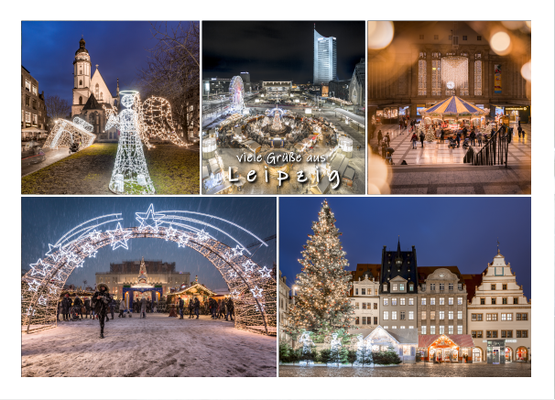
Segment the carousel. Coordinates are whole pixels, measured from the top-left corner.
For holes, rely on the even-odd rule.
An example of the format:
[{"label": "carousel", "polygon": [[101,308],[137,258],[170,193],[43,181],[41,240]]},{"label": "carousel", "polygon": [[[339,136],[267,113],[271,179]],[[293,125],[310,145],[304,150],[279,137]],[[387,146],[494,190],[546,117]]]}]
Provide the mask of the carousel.
[{"label": "carousel", "polygon": [[486,128],[486,116],[489,115],[489,109],[482,109],[456,96],[452,96],[426,109],[420,111],[424,125],[431,125],[434,123],[439,123],[444,127],[452,131],[456,131],[466,124],[481,128]]}]

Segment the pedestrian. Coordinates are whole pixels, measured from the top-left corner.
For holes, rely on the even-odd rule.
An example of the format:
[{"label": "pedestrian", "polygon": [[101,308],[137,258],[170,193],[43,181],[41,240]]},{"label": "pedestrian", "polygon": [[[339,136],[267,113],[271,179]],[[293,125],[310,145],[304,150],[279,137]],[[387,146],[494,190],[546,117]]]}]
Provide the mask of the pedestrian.
[{"label": "pedestrian", "polygon": [[184,300],[180,296],[178,306],[179,309],[180,319],[183,319]]},{"label": "pedestrian", "polygon": [[58,303],[57,312],[57,321],[59,321],[59,316],[61,312],[62,314],[62,302],[60,302]]},{"label": "pedestrian", "polygon": [[381,143],[383,136],[382,137],[382,132],[380,129],[378,132],[378,145],[380,145],[380,141]]},{"label": "pedestrian", "polygon": [[74,304],[75,310],[80,317],[79,319],[82,320],[83,318],[83,314],[82,309],[83,303],[81,299],[80,299],[78,295],[76,295],[74,302]]},{"label": "pedestrian", "polygon": [[124,315],[124,311],[125,313],[126,306],[124,298],[123,297],[119,305],[119,313],[118,318],[125,318]]},{"label": "pedestrian", "polygon": [[522,134],[522,138],[524,139],[525,138],[525,134],[526,134],[525,130],[521,128]]},{"label": "pedestrian", "polygon": [[196,315],[196,319],[199,319],[199,313],[200,303],[198,299],[199,298],[195,298],[194,303],[194,310]]},{"label": "pedestrian", "polygon": [[188,307],[189,311],[189,319],[193,318],[194,304],[192,297],[189,301]]},{"label": "pedestrian", "polygon": [[387,132],[384,138],[384,142],[386,145],[386,147],[389,147],[390,143],[390,137],[389,132]]},{"label": "pedestrian", "polygon": [[105,321],[108,321],[107,312],[108,314],[109,305],[112,299],[109,293],[107,285],[102,283],[98,285],[98,291],[96,291],[93,297],[93,305],[95,312],[98,316],[100,325],[100,338],[104,338],[104,333]]},{"label": "pedestrian", "polygon": [[422,149],[424,147],[423,145],[425,136],[422,130],[420,133],[420,140]]},{"label": "pedestrian", "polygon": [[417,148],[417,144],[418,138],[415,132],[412,136],[411,139],[413,145],[413,149],[416,149]]},{"label": "pedestrian", "polygon": [[386,145],[384,141],[381,146],[382,158],[384,158],[385,160],[386,154]]},{"label": "pedestrian", "polygon": [[483,136],[481,132],[479,131],[477,135],[476,136],[478,141],[478,145],[481,147],[482,146],[482,142]]},{"label": "pedestrian", "polygon": [[474,129],[472,129],[469,137],[470,139],[470,144],[474,146],[476,145],[475,141],[476,137],[476,134]]},{"label": "pedestrian", "polygon": [[461,135],[461,131],[459,131],[461,130],[457,131],[456,137],[457,147],[458,148],[460,147]]},{"label": "pedestrian", "polygon": [[141,308],[140,313],[141,311],[141,318],[146,318],[146,307],[147,309],[146,302],[147,304],[146,298],[144,295],[141,300]]},{"label": "pedestrian", "polygon": [[233,301],[231,297],[229,297],[227,303],[227,309],[226,320],[228,320],[228,316],[230,321],[234,321],[234,305]]},{"label": "pedestrian", "polygon": [[89,298],[88,297],[84,299],[85,314],[87,319],[89,318],[91,311],[91,302]]},{"label": "pedestrian", "polygon": [[109,305],[110,311],[112,317],[112,321],[114,318],[115,304],[116,304],[114,299],[113,298]]},{"label": "pedestrian", "polygon": [[69,321],[69,314],[72,303],[71,298],[70,300],[69,295],[70,294],[66,293],[62,301],[62,308],[63,320],[65,321]]},{"label": "pedestrian", "polygon": [[440,135],[440,144],[444,144],[445,131],[442,127]]}]

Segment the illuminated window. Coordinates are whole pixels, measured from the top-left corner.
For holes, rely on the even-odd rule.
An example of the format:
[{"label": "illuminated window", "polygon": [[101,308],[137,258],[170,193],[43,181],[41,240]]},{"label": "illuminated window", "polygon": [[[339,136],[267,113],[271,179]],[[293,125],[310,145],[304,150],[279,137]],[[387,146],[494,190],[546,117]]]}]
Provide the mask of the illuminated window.
[{"label": "illuminated window", "polygon": [[463,299],[462,297],[458,297],[457,299],[457,303],[458,305],[462,305],[463,303]]},{"label": "illuminated window", "polygon": [[385,282],[383,285],[383,291],[387,291],[388,290],[388,286]]},{"label": "illuminated window", "polygon": [[439,334],[444,334],[445,332],[444,326],[439,326]]},{"label": "illuminated window", "polygon": [[430,298],[430,305],[435,305],[435,298]]},{"label": "illuminated window", "polygon": [[440,298],[439,299],[439,305],[443,305],[445,304],[444,300],[446,300],[442,297]]},{"label": "illuminated window", "polygon": [[497,313],[487,313],[486,316],[486,321],[496,321],[498,320],[498,316]]},{"label": "illuminated window", "polygon": [[426,72],[427,66],[427,61],[422,59],[418,61],[418,95],[421,96],[426,96],[427,94],[427,70]]},{"label": "illuminated window", "polygon": [[454,303],[454,298],[450,297],[449,299],[448,297],[448,303],[449,305],[453,305]]},{"label": "illuminated window", "polygon": [[384,298],[383,300],[383,304],[384,306],[388,306],[388,298]]},{"label": "illuminated window", "polygon": [[421,334],[424,335],[426,334],[426,326],[422,326],[421,329]]},{"label": "illuminated window", "polygon": [[451,325],[449,325],[448,328],[448,334],[453,334],[454,332],[454,327]]},{"label": "illuminated window", "polygon": [[414,298],[409,298],[408,305],[410,306],[414,305]]},{"label": "illuminated window", "polygon": [[435,326],[430,326],[430,334],[433,334],[431,335],[435,334]]},{"label": "illuminated window", "polygon": [[425,306],[426,304],[426,299],[424,296],[421,300],[421,305]]},{"label": "illuminated window", "polygon": [[432,96],[437,96],[441,95],[441,60],[437,59],[433,59],[432,62]]},{"label": "illuminated window", "polygon": [[439,320],[444,320],[444,311],[439,311]]},{"label": "illuminated window", "polygon": [[477,96],[482,96],[482,61],[477,59],[474,63],[474,95]]},{"label": "illuminated window", "polygon": [[409,311],[409,320],[414,320],[414,311]]},{"label": "illuminated window", "polygon": [[422,320],[426,320],[427,314],[427,312],[426,311],[422,311],[421,314],[421,318]]},{"label": "illuminated window", "polygon": [[459,325],[458,327],[457,325],[457,334],[462,334],[463,332],[463,327]]},{"label": "illuminated window", "polygon": [[25,80],[25,89],[30,92],[31,90],[31,82],[27,80]]},{"label": "illuminated window", "polygon": [[392,311],[392,312],[391,316],[392,320],[396,320],[397,318],[397,311]]},{"label": "illuminated window", "polygon": [[397,284],[393,284],[392,287],[392,291],[396,291],[398,290],[398,286]]},{"label": "illuminated window", "polygon": [[403,306],[405,305],[406,298],[405,300],[404,296],[403,298],[400,298],[400,305]]},{"label": "illuminated window", "polygon": [[387,320],[389,319],[389,315],[388,311],[384,311],[383,314],[383,320]]},{"label": "illuminated window", "polygon": [[397,304],[397,298],[392,298],[391,301],[392,299],[391,304],[392,306],[396,306]]},{"label": "illuminated window", "polygon": [[457,318],[458,319],[460,320],[463,319],[463,313],[462,311],[458,311]]},{"label": "illuminated window", "polygon": [[453,311],[449,311],[448,314],[448,316],[449,320],[453,320],[454,314],[454,312]]},{"label": "illuminated window", "polygon": [[435,320],[435,311],[430,311],[430,318],[431,320]]}]

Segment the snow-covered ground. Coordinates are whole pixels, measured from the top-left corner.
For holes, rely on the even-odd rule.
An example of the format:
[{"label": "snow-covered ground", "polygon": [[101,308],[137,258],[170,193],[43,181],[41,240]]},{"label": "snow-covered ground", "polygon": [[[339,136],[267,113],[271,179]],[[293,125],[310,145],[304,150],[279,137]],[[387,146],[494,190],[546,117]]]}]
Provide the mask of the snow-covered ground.
[{"label": "snow-covered ground", "polygon": [[138,376],[159,376],[163,377],[184,376],[204,377],[213,376],[253,376],[276,377],[276,338],[256,334],[235,329],[233,323],[222,320],[212,320],[207,316],[201,316],[199,320],[170,318],[165,314],[148,314],[146,319],[138,318],[139,314],[133,314],[133,318],[118,319],[116,313],[116,318],[106,323],[104,340],[99,338],[99,321],[88,319],[72,322],[60,322],[57,328],[34,334],[22,334],[22,377],[37,376],[47,377],[56,376],[104,376],[115,377]]}]

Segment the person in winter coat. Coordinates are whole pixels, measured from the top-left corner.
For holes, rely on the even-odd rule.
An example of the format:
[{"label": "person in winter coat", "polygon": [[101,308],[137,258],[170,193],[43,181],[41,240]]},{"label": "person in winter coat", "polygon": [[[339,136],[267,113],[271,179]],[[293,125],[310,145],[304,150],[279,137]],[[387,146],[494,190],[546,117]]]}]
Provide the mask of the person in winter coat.
[{"label": "person in winter coat", "polygon": [[482,145],[482,142],[483,136],[481,132],[478,132],[478,134],[476,136],[478,143],[478,144],[481,148]]},{"label": "person in winter coat", "polygon": [[180,319],[183,319],[184,303],[184,302],[183,298],[180,297],[179,299],[178,306],[180,317]]},{"label": "person in winter coat", "polygon": [[457,148],[461,147],[460,146],[461,136],[461,131],[459,130],[456,135]]},{"label": "person in winter coat", "polygon": [[57,312],[57,321],[59,321],[59,316],[62,311],[62,302],[60,302],[58,303]]},{"label": "person in winter coat", "polygon": [[108,319],[107,314],[109,309],[109,305],[112,299],[109,293],[108,288],[105,284],[102,283],[98,285],[98,289],[93,296],[93,306],[95,311],[98,316],[100,325],[100,338],[104,338],[104,329],[105,323]]},{"label": "person in winter coat", "polygon": [[119,313],[118,318],[125,318],[124,315],[125,310],[126,308],[126,304],[124,299],[122,297],[122,299],[119,306]]},{"label": "person in winter coat", "polygon": [[146,318],[146,298],[144,297],[142,297],[141,302],[141,318]]},{"label": "person in winter coat", "polygon": [[474,146],[476,145],[475,138],[476,140],[476,134],[474,129],[472,129],[470,134],[469,136],[470,140],[470,144]]},{"label": "person in winter coat", "polygon": [[74,309],[78,315],[79,313],[81,321],[83,318],[83,314],[82,310],[83,304],[82,300],[80,299],[78,295],[76,295],[74,302]]},{"label": "person in winter coat", "polygon": [[89,316],[91,312],[91,303],[90,299],[86,298],[84,302],[85,312],[86,317],[89,318]]},{"label": "person in winter coat", "polygon": [[413,145],[413,149],[416,149],[417,147],[418,138],[415,132],[412,136],[411,139]]},{"label": "person in winter coat", "polygon": [[70,310],[72,303],[71,299],[69,298],[69,294],[66,293],[62,301],[62,309],[63,319],[64,321],[68,321],[70,320],[69,316]]},{"label": "person in winter coat", "polygon": [[424,147],[423,145],[425,136],[423,132],[420,133],[420,139],[422,149]]},{"label": "person in winter coat", "polygon": [[193,318],[194,304],[192,297],[189,301],[188,307],[189,311],[189,319]]},{"label": "person in winter coat", "polygon": [[378,137],[377,135],[378,141],[378,146],[382,140],[383,137],[382,132],[380,129],[378,132]]},{"label": "person in winter coat", "polygon": [[229,297],[227,303],[227,309],[226,316],[226,320],[228,320],[228,316],[230,321],[234,321],[234,317],[233,319],[234,313],[234,305],[233,301],[231,297]]},{"label": "person in winter coat", "polygon": [[200,302],[197,297],[196,299],[195,297],[194,304],[194,310],[196,315],[196,319],[199,319],[199,314]]},{"label": "person in winter coat", "polygon": [[112,317],[112,321],[114,319],[114,315],[115,307],[116,304],[114,299],[113,298],[109,305],[110,312]]}]

